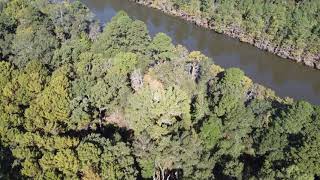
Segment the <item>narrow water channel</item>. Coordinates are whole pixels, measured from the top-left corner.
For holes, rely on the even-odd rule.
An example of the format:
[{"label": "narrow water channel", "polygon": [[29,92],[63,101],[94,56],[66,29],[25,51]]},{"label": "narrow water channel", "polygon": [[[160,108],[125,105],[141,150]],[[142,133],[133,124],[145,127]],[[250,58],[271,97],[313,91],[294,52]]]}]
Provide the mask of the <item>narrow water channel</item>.
[{"label": "narrow water channel", "polygon": [[138,5],[127,0],[80,0],[86,4],[89,8],[102,23],[106,23],[115,15],[117,11],[122,10],[126,11],[131,17],[144,21],[147,25],[152,36],[159,32],[164,32],[170,36],[175,44],[181,44],[185,46],[190,50],[197,50],[201,51],[213,60],[217,64],[225,68],[232,67],[237,67],[243,70],[253,81],[261,84],[274,90],[276,94],[282,97],[288,96],[295,99],[304,100],[320,105],[320,71],[283,59],[272,54],[258,49],[252,46],[228,37],[203,28],[198,27],[193,24],[189,23],[178,18],[166,15],[160,11]]}]

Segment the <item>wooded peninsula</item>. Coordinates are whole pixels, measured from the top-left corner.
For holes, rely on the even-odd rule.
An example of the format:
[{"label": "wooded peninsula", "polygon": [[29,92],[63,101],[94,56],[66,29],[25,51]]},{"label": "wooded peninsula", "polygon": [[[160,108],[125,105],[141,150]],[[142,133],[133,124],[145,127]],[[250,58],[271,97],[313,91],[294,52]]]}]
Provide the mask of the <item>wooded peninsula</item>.
[{"label": "wooded peninsula", "polygon": [[[199,51],[190,51],[181,45],[173,44],[171,38],[162,32],[150,37],[146,24],[141,21],[131,18],[124,11],[120,11],[102,28],[87,7],[80,2],[56,2],[44,0],[1,0],[0,6],[0,179],[54,179],[111,180],[122,179],[126,180],[143,179],[166,180],[193,179],[248,179],[252,180],[265,179],[320,179],[320,106],[313,105],[305,101],[297,101],[290,98],[279,98],[272,90],[253,82],[238,68],[223,69]],[[306,39],[295,39],[290,46],[297,47],[308,42],[303,51],[313,53],[319,50],[319,40],[315,32]],[[233,11],[226,9],[223,11],[232,17]],[[234,7],[227,5],[219,5],[220,9]],[[283,41],[283,36],[278,36],[278,42]],[[222,1],[229,4],[235,1]],[[283,27],[281,22],[276,28]],[[314,25],[307,22],[307,27]],[[203,5],[202,10],[208,12]]]}]

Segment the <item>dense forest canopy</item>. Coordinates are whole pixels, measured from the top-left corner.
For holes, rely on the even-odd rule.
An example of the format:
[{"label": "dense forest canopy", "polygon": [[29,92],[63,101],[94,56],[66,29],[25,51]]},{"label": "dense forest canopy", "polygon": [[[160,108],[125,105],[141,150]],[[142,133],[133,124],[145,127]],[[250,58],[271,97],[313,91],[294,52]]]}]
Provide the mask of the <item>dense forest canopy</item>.
[{"label": "dense forest canopy", "polygon": [[189,52],[184,46],[172,44],[170,37],[162,33],[151,37],[144,23],[131,18],[124,12],[120,12],[102,29],[92,16],[87,8],[79,2],[51,2],[44,0],[1,0],[0,5],[0,70],[0,179],[144,179],[153,178],[157,180],[171,179],[315,179],[320,177],[320,107],[312,105],[307,102],[277,97],[273,91],[254,83],[240,70],[236,68],[224,69],[214,64],[213,61],[198,51]]},{"label": "dense forest canopy", "polygon": [[238,38],[242,41],[253,44],[261,49],[265,49],[282,57],[294,59],[307,65],[320,69],[320,0],[131,0],[150,6],[158,8],[166,12],[180,16],[188,20],[199,22],[198,24],[213,29],[218,32],[227,34],[230,36]]}]

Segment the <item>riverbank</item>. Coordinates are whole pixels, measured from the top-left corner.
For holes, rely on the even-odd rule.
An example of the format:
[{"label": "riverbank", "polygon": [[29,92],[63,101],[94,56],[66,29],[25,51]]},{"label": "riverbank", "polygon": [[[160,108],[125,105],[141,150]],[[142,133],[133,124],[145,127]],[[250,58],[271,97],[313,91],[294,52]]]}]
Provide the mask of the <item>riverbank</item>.
[{"label": "riverbank", "polygon": [[165,6],[160,3],[156,4],[152,1],[128,0],[134,2],[147,7],[159,10],[169,15],[175,16],[180,18],[184,20],[195,24],[198,26],[209,29],[214,30],[215,32],[224,34],[233,38],[235,38],[242,42],[248,43],[258,48],[269,52],[286,59],[292,60],[294,61],[316,69],[320,69],[320,54],[313,54],[304,52],[302,53],[296,53],[302,50],[297,50],[291,47],[285,47],[274,44],[265,37],[255,38],[247,34],[244,30],[239,27],[235,27],[229,26],[223,28],[215,26],[215,22],[205,17],[197,17],[189,14],[181,10],[171,7]]}]

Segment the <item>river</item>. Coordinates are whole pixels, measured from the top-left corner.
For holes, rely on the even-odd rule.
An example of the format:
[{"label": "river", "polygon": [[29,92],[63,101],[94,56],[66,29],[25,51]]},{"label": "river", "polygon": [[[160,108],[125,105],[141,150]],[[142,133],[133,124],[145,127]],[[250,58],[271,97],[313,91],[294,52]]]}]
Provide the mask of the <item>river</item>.
[{"label": "river", "polygon": [[243,70],[253,81],[270,88],[274,90],[278,96],[283,97],[287,96],[299,100],[305,100],[320,105],[320,70],[315,70],[310,68],[286,59],[281,58],[272,54],[258,49],[246,43],[242,43],[237,40],[194,25],[178,18],[167,15],[157,10],[141,6],[126,0],[81,0],[95,15],[99,19],[101,23],[106,23],[120,10],[126,11],[132,18],[141,20],[146,23],[152,36],[159,32],[163,32],[170,36],[175,44],[182,44],[190,50],[199,50],[212,59],[217,64],[225,68],[233,67],[237,67]]}]

